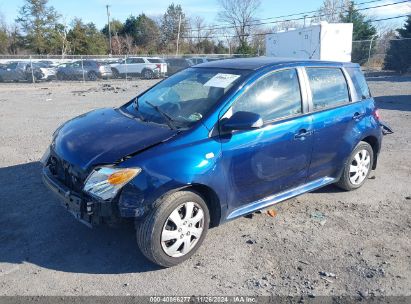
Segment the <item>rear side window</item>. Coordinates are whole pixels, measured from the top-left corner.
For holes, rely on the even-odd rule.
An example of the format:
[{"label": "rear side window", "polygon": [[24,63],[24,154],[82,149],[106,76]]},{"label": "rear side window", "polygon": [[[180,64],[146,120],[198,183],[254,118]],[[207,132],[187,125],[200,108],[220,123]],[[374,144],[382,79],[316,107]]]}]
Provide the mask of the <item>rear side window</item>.
[{"label": "rear side window", "polygon": [[332,107],[349,102],[349,93],[347,83],[343,73],[341,69],[337,68],[306,68],[307,73],[312,94],[314,110],[320,110],[324,108]]},{"label": "rear side window", "polygon": [[254,112],[260,115],[264,121],[269,121],[302,113],[302,105],[300,89],[297,71],[293,69],[275,72],[259,79],[255,84],[242,95],[238,99],[232,107],[233,113],[240,111]]},{"label": "rear side window", "polygon": [[346,68],[346,70],[350,76],[353,83],[358,96],[360,100],[370,98],[371,96],[370,91],[364,76],[360,69],[361,68]]},{"label": "rear side window", "polygon": [[140,58],[127,58],[126,61],[126,63],[130,64],[145,63],[144,59]]},{"label": "rear side window", "polygon": [[151,63],[161,63],[164,61],[161,59],[149,59],[147,60]]}]

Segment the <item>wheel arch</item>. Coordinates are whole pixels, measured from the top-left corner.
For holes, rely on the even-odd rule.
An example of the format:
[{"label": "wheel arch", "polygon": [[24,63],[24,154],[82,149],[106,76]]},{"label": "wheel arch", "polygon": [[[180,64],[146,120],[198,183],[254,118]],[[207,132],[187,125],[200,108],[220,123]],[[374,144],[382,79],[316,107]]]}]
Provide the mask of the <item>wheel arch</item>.
[{"label": "wheel arch", "polygon": [[210,228],[219,226],[221,218],[221,207],[220,200],[216,192],[211,188],[205,185],[201,184],[192,184],[170,191],[172,193],[179,191],[190,190],[195,192],[204,198],[209,210],[210,214]]},{"label": "wheel arch", "polygon": [[360,140],[367,143],[372,147],[374,155],[374,161],[373,159],[372,169],[375,170],[377,166],[377,161],[380,148],[380,144],[378,138],[374,136],[370,135]]}]

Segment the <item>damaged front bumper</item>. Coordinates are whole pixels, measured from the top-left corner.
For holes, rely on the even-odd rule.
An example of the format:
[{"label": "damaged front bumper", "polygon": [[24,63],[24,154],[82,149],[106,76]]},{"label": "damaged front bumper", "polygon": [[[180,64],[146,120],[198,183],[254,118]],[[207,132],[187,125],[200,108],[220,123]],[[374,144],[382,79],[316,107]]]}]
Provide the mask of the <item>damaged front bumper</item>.
[{"label": "damaged front bumper", "polygon": [[99,202],[73,191],[66,186],[53,176],[49,169],[46,165],[43,169],[42,175],[44,184],[58,196],[63,205],[76,219],[90,228],[94,226],[102,223],[103,218],[111,219],[111,218],[115,217],[115,212],[111,202]]}]

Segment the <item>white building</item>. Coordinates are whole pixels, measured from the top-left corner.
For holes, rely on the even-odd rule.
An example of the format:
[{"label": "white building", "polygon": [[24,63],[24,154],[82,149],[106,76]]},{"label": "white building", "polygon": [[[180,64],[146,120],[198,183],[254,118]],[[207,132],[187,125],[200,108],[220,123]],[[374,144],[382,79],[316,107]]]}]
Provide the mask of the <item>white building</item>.
[{"label": "white building", "polygon": [[320,24],[298,29],[288,30],[266,35],[266,56],[325,60],[347,62],[351,62],[353,23],[333,23],[321,22]]}]

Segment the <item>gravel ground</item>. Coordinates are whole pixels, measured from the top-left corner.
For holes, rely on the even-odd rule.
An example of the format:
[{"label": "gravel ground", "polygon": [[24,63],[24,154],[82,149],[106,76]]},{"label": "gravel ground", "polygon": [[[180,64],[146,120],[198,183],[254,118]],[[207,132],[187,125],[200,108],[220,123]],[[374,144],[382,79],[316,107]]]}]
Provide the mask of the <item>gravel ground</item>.
[{"label": "gravel ground", "polygon": [[358,191],[343,192],[333,186],[287,201],[275,207],[277,214],[273,218],[264,212],[249,218],[242,218],[211,230],[198,253],[186,263],[170,269],[161,269],[148,262],[137,249],[133,227],[127,224],[115,230],[103,227],[90,229],[77,222],[59,205],[57,200],[41,183],[39,159],[49,143],[53,132],[64,121],[95,108],[120,105],[156,81],[121,81],[86,83],[0,84],[0,245],[0,295],[254,295],[346,295],[366,297],[376,295],[411,295],[411,206],[411,78],[382,77],[370,79],[371,89],[378,102],[383,119],[391,124],[396,133],[384,138],[383,150],[375,176]]}]

